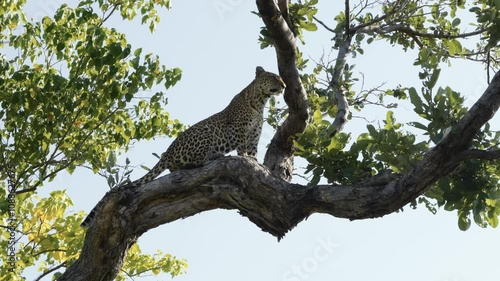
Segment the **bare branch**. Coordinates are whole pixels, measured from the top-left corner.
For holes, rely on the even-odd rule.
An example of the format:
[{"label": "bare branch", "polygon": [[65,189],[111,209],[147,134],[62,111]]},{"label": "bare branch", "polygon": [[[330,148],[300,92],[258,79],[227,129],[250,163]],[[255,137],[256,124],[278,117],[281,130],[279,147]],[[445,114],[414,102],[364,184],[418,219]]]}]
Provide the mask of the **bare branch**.
[{"label": "bare branch", "polygon": [[345,16],[344,31],[346,35],[350,34],[351,31],[350,28],[351,15],[350,6],[349,0],[345,0],[344,9],[345,7]]},{"label": "bare branch", "polygon": [[350,38],[348,42],[342,45],[341,50],[337,55],[333,69],[331,65],[332,61],[324,61],[324,53],[319,62],[314,62],[322,67],[326,74],[326,81],[320,80],[319,82],[332,90],[332,94],[329,95],[331,99],[337,104],[337,113],[331,126],[335,129],[332,129],[331,137],[343,129],[347,120],[349,113],[349,105],[345,93],[347,91],[340,82],[341,76],[343,72],[346,61],[346,58],[350,44]]},{"label": "bare branch", "polygon": [[103,12],[103,17],[101,18],[103,18],[99,25],[100,26],[109,19],[118,7],[119,4],[115,4],[111,10],[107,15],[105,14],[106,12],[107,11]]},{"label": "bare branch", "polygon": [[345,0],[345,9],[346,17],[343,36],[341,40],[337,57],[329,85],[333,92],[333,98],[336,100],[338,108],[337,114],[332,124],[333,130],[329,137],[333,137],[337,133],[341,131],[347,122],[347,117],[349,114],[349,105],[345,93],[347,91],[341,83],[341,79],[346,63],[346,58],[349,53],[353,34],[350,28],[350,18],[348,15],[350,14],[349,1]]},{"label": "bare branch", "polygon": [[38,281],[42,279],[42,278],[55,271],[61,268],[62,267],[66,266],[66,262],[64,262],[46,271],[34,280],[34,281]]},{"label": "bare branch", "polygon": [[352,32],[357,34],[358,30],[360,30],[377,24],[393,16],[394,16],[404,8],[408,2],[404,3],[399,3],[401,2],[405,2],[404,0],[402,1],[398,0],[394,5],[393,10],[379,17],[376,17],[372,20],[366,23],[360,24],[352,28]]},{"label": "bare branch", "polygon": [[33,192],[37,190],[37,188],[35,187],[31,187],[33,188],[28,188],[20,190],[18,190],[14,193],[17,195],[24,193],[31,192]]},{"label": "bare branch", "polygon": [[334,120],[331,126],[336,129],[334,129],[330,135],[330,137],[332,137],[343,129],[348,120],[349,110],[349,104],[345,95],[345,90],[343,91],[336,91],[335,94],[335,98],[337,102],[337,106],[338,108],[337,113]]},{"label": "bare branch", "polygon": [[321,25],[327,30],[333,33],[336,33],[335,30],[334,30],[329,27],[322,21],[317,18],[318,17],[313,16],[313,19]]}]

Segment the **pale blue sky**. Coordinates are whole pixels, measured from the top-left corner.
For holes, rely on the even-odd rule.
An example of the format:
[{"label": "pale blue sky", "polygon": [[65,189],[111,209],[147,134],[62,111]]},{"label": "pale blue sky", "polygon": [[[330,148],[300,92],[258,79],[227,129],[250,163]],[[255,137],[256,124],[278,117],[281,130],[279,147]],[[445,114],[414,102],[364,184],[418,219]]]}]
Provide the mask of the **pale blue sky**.
[{"label": "pale blue sky", "polygon": [[[188,273],[175,279],[181,281],[207,280],[230,281],[271,280],[290,281],[306,280],[379,281],[447,281],[498,280],[496,254],[500,252],[499,229],[482,229],[474,225],[466,233],[458,230],[456,214],[441,210],[434,216],[421,205],[417,211],[407,208],[402,212],[375,219],[351,222],[325,215],[314,215],[294,229],[280,242],[254,225],[235,211],[213,211],[204,213],[151,230],[138,240],[144,252],[154,253],[158,249],[189,261]],[[259,64],[269,71],[278,72],[273,49],[260,50],[257,40],[262,21],[249,11],[256,10],[254,1],[232,0],[198,1],[173,1],[173,10],[160,12],[161,20],[156,33],[152,35],[137,23],[123,22],[117,18],[106,24],[126,33],[131,45],[159,55],[165,65],[183,69],[183,78],[169,93],[168,110],[172,116],[187,124],[192,124],[224,108],[231,99],[253,79],[255,68]],[[365,89],[386,82],[388,86],[405,85],[421,88],[417,75],[419,68],[412,66],[415,54],[405,54],[382,42],[365,47],[365,55],[351,61],[357,65],[355,75],[365,74]],[[75,203],[74,210],[90,210],[108,189],[105,180],[85,170],[78,170],[72,175],[59,175],[53,183],[39,191],[42,195],[54,188],[65,188]],[[464,93],[468,104],[472,104],[486,87],[485,76],[481,66],[454,62],[454,67],[443,69],[440,82]],[[151,153],[161,154],[170,144],[170,139],[159,137],[154,141],[137,143],[126,155],[134,165],[143,164],[152,167],[157,160]],[[317,60],[325,49],[328,53],[331,35],[320,28],[319,32],[306,35],[307,45],[301,48],[307,57]],[[337,10],[342,9],[340,1],[321,0],[319,17],[329,23]],[[58,0],[30,2],[34,18],[53,13]],[[355,135],[366,128],[362,120],[354,118],[344,130]],[[400,122],[412,120],[414,116],[410,106],[401,106],[396,117]],[[260,144],[260,159],[262,159],[266,145],[274,133],[272,129],[265,128]],[[375,107],[366,117],[370,120],[383,120],[386,112]],[[169,276],[151,277],[138,280],[170,280]],[[139,168],[131,175],[134,180],[145,172]],[[213,7],[225,5],[230,9],[222,13]],[[297,161],[297,167],[306,165],[303,161]],[[297,176],[294,181],[302,182]],[[32,280],[37,273],[27,279]]]}]

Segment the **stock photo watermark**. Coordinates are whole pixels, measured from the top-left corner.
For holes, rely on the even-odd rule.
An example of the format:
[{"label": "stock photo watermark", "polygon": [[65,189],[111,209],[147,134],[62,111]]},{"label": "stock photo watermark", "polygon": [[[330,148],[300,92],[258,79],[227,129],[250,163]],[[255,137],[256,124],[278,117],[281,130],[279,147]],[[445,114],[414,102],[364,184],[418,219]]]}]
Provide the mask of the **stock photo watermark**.
[{"label": "stock photo watermark", "polygon": [[37,21],[41,21],[43,17],[47,16],[51,16],[66,2],[55,0],[50,0],[48,1],[37,1],[36,4],[36,8],[33,13],[30,13],[30,17],[34,20]]},{"label": "stock photo watermark", "polygon": [[218,16],[221,21],[224,20],[226,14],[233,11],[245,1],[241,0],[217,0],[212,3],[214,10]]},{"label": "stock photo watermark", "polygon": [[321,237],[316,240],[316,244],[311,254],[303,259],[300,263],[294,264],[287,270],[283,274],[281,278],[282,281],[298,281],[305,280],[309,279],[311,275],[319,269],[321,264],[322,264],[326,261],[334,254],[336,249],[339,248],[339,244],[333,242],[332,238],[329,235],[325,238]]},{"label": "stock photo watermark", "polygon": [[6,251],[7,255],[6,259],[5,264],[10,272],[15,272],[16,268],[16,234],[17,218],[15,214],[15,209],[16,203],[15,194],[16,190],[14,181],[14,175],[13,171],[9,169],[7,172],[8,178],[7,185],[8,192],[7,196],[8,210],[7,228],[8,238],[8,243]]}]

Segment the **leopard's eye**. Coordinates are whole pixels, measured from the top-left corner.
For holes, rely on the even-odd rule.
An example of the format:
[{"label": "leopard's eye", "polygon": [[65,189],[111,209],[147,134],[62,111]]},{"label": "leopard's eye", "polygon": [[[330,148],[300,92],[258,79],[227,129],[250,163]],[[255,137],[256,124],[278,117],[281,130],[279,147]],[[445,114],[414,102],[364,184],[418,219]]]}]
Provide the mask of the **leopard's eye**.
[{"label": "leopard's eye", "polygon": [[270,88],[270,92],[274,93],[280,91],[281,89],[276,88],[272,88],[271,90]]}]

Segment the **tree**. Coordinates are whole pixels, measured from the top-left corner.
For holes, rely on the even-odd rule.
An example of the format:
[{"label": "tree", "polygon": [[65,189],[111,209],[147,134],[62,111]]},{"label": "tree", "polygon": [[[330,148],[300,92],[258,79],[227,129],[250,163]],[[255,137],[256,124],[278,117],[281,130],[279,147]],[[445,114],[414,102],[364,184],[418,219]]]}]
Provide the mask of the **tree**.
[{"label": "tree", "polygon": [[[118,184],[119,179],[115,166],[115,152],[120,149],[126,149],[132,140],[149,139],[157,134],[174,135],[183,127],[178,121],[172,119],[161,109],[166,99],[163,92],[141,97],[137,94],[158,84],[163,84],[166,90],[174,85],[182,76],[179,68],[168,69],[160,64],[159,59],[151,54],[143,55],[141,49],[134,49],[128,44],[124,35],[103,24],[114,12],[120,12],[124,19],[133,19],[137,11],[141,11],[143,21],[153,30],[158,19],[152,2],[142,3],[127,2],[119,6],[104,2],[82,1],[76,9],[63,5],[59,8],[53,18],[45,17],[39,22],[29,22],[22,10],[25,2],[13,1],[3,1],[1,5],[1,42],[19,52],[13,57],[1,56],[1,97],[2,109],[0,113],[2,119],[0,157],[3,180],[8,179],[8,189],[1,188],[2,198],[13,198],[12,202],[2,201],[2,226],[11,229],[2,233],[7,240],[1,242],[2,250],[7,249],[8,242],[23,241],[17,255],[21,257],[13,273],[8,266],[2,268],[2,280],[14,280],[24,269],[41,261],[40,270],[45,274],[72,263],[78,256],[84,232],[78,225],[84,216],[82,212],[66,216],[66,209],[73,204],[63,191],[53,192],[49,198],[38,198],[35,191],[46,182],[50,182],[63,170],[71,172],[77,167],[84,167],[107,175],[110,186]],[[124,272],[132,276],[151,269],[157,272],[164,271],[176,275],[185,270],[185,262],[160,253],[156,256],[141,255],[136,245],[129,253]],[[169,7],[169,1],[154,1],[160,7]],[[92,8],[97,3],[103,13],[100,17]],[[161,260],[162,266],[155,265]]]},{"label": "tree", "polygon": [[[403,1],[344,3],[344,11],[337,15],[333,24],[316,17],[315,0],[294,3],[259,0],[256,6],[264,24],[260,37],[261,47],[275,47],[279,71],[287,86],[285,100],[289,108],[285,110],[271,106],[269,121],[278,128],[261,165],[246,158],[226,157],[201,168],[171,173],[136,190],[124,187],[113,188],[103,199],[100,214],[86,235],[80,257],[76,257],[80,243],[64,256],[47,254],[47,265],[63,264],[70,266],[59,280],[113,280],[124,263],[124,257],[139,236],[151,228],[208,210],[219,208],[236,209],[265,231],[279,238],[312,213],[325,213],[354,220],[377,217],[396,211],[409,203],[413,206],[423,202],[434,213],[436,204],[448,210],[457,210],[460,229],[468,229],[472,219],[480,226],[498,225],[499,134],[488,123],[500,105],[499,75],[492,77],[488,88],[471,109],[463,107],[464,98],[450,87],[437,87],[442,63],[451,63],[452,59],[468,59],[485,63],[490,81],[490,70],[497,67],[497,7],[494,2],[483,1],[471,4],[455,1]],[[167,89],[180,78],[178,70],[165,70],[153,56],[145,56],[141,65],[141,51],[132,51],[122,35],[103,27],[102,23],[113,11],[120,11],[123,17],[131,18],[140,7],[153,30],[156,19],[152,2],[137,4],[130,0],[114,6],[99,1],[103,16],[99,17],[89,8],[91,3],[83,1],[76,10],[63,6],[52,20],[46,17],[37,27],[24,22],[21,6],[7,5],[12,11],[1,19],[9,29],[2,39],[11,46],[26,50],[16,59],[3,62],[4,97],[2,103],[4,128],[2,132],[2,166],[11,187],[17,188],[18,213],[34,218],[31,192],[60,171],[86,165],[97,171],[106,168],[112,185],[121,181],[115,176],[113,150],[125,149],[131,140],[149,138],[158,133],[175,135],[182,126],[159,111],[163,93],[155,94],[148,103],[131,100],[137,93],[165,80]],[[386,41],[407,51],[416,50],[418,54],[414,64],[420,67],[421,88],[400,86],[392,89],[378,88],[357,92],[353,65],[349,64],[349,57],[363,55],[363,48],[376,40]],[[333,33],[332,48],[338,52],[335,61],[319,60],[311,71],[296,44],[296,39],[303,40],[303,32],[316,30],[318,25]],[[378,128],[368,123],[366,132],[354,138],[341,130],[356,111],[361,113],[369,104],[377,104],[388,111],[383,126]],[[64,207],[70,203],[57,192],[49,202],[62,202],[60,207],[48,206],[44,216],[62,229],[74,229],[73,242],[56,237],[54,243],[76,243],[83,233],[76,227],[81,215],[63,218]],[[409,101],[416,115],[411,125],[430,137],[418,143],[416,135],[397,122],[391,109],[402,101]],[[292,176],[294,155],[305,158],[309,163],[305,173],[313,173],[308,186],[289,183]],[[463,32],[465,13],[475,16],[476,31]],[[39,50],[32,37],[42,39],[49,55],[29,50]],[[39,247],[44,247],[43,232],[28,238]],[[27,97],[32,89],[42,99],[32,105]],[[55,71],[50,55],[55,56],[64,66]],[[45,101],[56,93],[67,93],[49,105]],[[477,46],[465,47],[464,38],[476,38]],[[23,33],[18,36],[12,31],[20,23],[24,24]],[[164,269],[176,273],[183,267],[179,261],[176,266]],[[54,128],[45,134],[40,128]],[[77,20],[89,21],[88,27]],[[45,56],[49,61],[37,64]],[[322,178],[328,184],[318,184]]]}]

